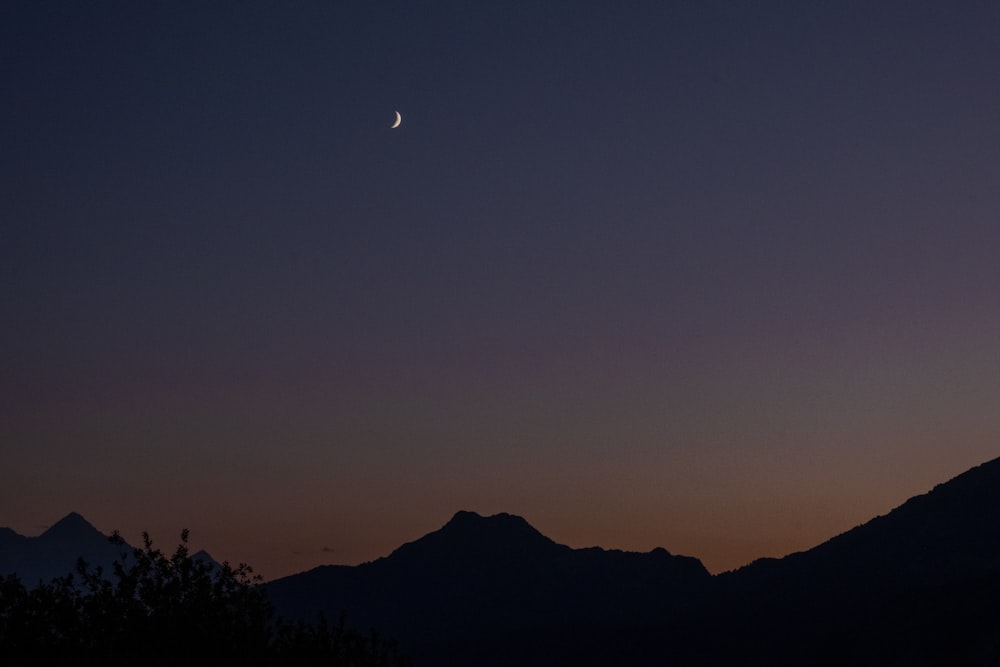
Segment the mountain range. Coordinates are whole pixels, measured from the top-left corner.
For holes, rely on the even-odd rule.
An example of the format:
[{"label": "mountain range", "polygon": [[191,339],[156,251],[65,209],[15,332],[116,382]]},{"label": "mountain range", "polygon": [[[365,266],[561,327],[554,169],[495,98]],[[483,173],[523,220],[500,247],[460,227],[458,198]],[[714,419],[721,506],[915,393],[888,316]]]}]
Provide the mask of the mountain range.
[{"label": "mountain range", "polygon": [[[280,615],[313,621],[320,612],[333,621],[344,611],[349,624],[396,638],[418,665],[676,664],[681,665],[1000,665],[1000,458],[978,466],[889,512],[807,551],[776,559],[761,559],[734,571],[712,576],[696,558],[672,554],[661,548],[643,554],[598,548],[574,549],[546,538],[521,517],[505,514],[484,517],[472,512],[459,511],[443,527],[376,560],[356,566],[324,566],[264,584]],[[28,583],[70,572],[78,555],[97,565],[111,562],[119,550],[80,516],[72,513],[33,539],[0,528],[0,575],[15,572]]]},{"label": "mountain range", "polygon": [[107,536],[101,533],[78,513],[72,512],[54,524],[37,537],[25,537],[8,528],[0,528],[0,575],[15,574],[28,586],[73,572],[78,559],[82,558],[91,566],[101,566],[107,571],[120,554],[121,549],[110,542]]},{"label": "mountain range", "polygon": [[[92,568],[100,568],[107,573],[111,573],[113,562],[131,557],[133,547],[127,543],[117,546],[110,541],[109,536],[102,533],[77,512],[71,512],[36,537],[24,536],[6,527],[0,527],[0,577],[14,573],[25,585],[30,587],[75,572],[78,560],[82,559]],[[192,555],[193,559],[217,563],[208,552],[202,550]]]}]

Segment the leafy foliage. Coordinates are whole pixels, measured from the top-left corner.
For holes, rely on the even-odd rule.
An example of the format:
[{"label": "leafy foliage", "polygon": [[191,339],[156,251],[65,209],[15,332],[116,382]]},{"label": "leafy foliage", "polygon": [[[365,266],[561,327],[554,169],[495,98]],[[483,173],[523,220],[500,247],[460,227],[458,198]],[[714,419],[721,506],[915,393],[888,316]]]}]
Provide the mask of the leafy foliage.
[{"label": "leafy foliage", "polygon": [[143,547],[130,550],[117,532],[110,539],[122,549],[110,576],[80,560],[74,573],[28,590],[14,575],[0,579],[0,663],[8,666],[62,663],[116,665],[141,663],[149,665],[203,664],[216,661],[241,665],[327,665],[341,667],[389,667],[408,664],[391,643],[374,634],[366,636],[346,627],[343,617],[334,625],[321,616],[316,624],[288,623],[276,617],[259,579],[245,563],[236,567],[190,556],[186,529],[177,548],[169,555],[155,548],[148,534],[143,534]]}]

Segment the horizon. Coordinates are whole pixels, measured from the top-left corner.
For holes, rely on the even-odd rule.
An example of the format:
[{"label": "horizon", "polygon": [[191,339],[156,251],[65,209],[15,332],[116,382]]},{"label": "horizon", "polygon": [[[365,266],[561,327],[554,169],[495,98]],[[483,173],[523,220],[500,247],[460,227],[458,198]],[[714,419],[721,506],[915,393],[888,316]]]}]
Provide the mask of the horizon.
[{"label": "horizon", "polygon": [[[436,528],[409,540],[403,540],[390,550],[383,554],[356,562],[348,563],[331,562],[319,564],[303,570],[268,576],[257,569],[252,562],[245,560],[219,559],[214,556],[210,548],[198,544],[197,540],[187,542],[191,554],[205,552],[219,563],[225,561],[233,565],[244,563],[251,566],[256,574],[260,574],[266,582],[305,572],[326,565],[340,565],[355,567],[389,556],[399,548],[444,528],[460,514],[472,514],[480,519],[490,519],[498,517],[510,517],[524,521],[540,534],[556,543],[575,549],[584,549],[596,547],[609,551],[615,550],[636,553],[647,553],[659,549],[664,549],[673,556],[682,556],[696,558],[712,576],[741,569],[761,559],[772,558],[781,558],[806,551],[825,543],[842,534],[866,524],[875,519],[889,514],[913,498],[924,495],[966,473],[980,467],[1000,460],[996,458],[979,463],[955,476],[939,482],[924,492],[909,497],[885,512],[874,515],[852,527],[836,534],[830,535],[819,542],[801,550],[772,556],[759,556],[737,566],[719,570],[710,569],[697,554],[678,552],[664,545],[660,545],[644,550],[623,549],[606,545],[567,545],[549,535],[537,526],[527,517],[506,512],[487,514],[467,509],[458,509]],[[39,537],[49,529],[73,515],[78,516],[96,530],[108,536],[117,531],[134,548],[138,542],[128,538],[120,529],[105,530],[98,527],[83,514],[76,511],[70,511],[55,522],[45,527],[37,534],[28,534],[15,529],[16,533],[29,538]],[[169,553],[176,545],[168,542],[167,544],[150,534],[154,547]],[[140,530],[138,535],[148,531]],[[13,528],[9,526],[0,526],[4,528]]]},{"label": "horizon", "polygon": [[436,529],[459,508],[519,515],[560,544],[690,554],[716,572],[810,548],[998,455],[1000,439],[1000,262],[999,4],[767,2],[525,3],[305,3],[71,3],[14,1],[0,5],[0,74],[8,102],[0,110],[0,454],[0,524],[28,534],[70,510],[131,540],[143,529],[167,545],[185,528],[217,559],[248,562],[270,579],[331,561],[356,565]]}]

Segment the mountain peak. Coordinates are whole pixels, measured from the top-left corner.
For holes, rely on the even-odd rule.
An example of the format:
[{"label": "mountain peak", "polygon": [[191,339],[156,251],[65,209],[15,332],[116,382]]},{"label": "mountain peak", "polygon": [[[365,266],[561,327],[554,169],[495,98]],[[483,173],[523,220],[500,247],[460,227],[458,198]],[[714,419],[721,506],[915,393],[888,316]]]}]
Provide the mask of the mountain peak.
[{"label": "mountain peak", "polygon": [[454,514],[452,518],[446,524],[442,529],[475,526],[489,526],[493,528],[501,526],[515,526],[526,527],[534,531],[535,529],[523,518],[519,516],[506,513],[500,513],[488,516],[483,516],[474,511],[460,510]]},{"label": "mountain peak", "polygon": [[109,541],[108,537],[103,534],[78,513],[71,512],[51,526],[37,537],[23,537],[11,532],[0,532],[4,547],[0,552],[0,575],[15,574],[28,586],[73,572],[79,558],[91,565],[109,569],[119,555],[120,548]]},{"label": "mountain peak", "polygon": [[463,541],[470,539],[495,547],[505,544],[517,543],[554,544],[530,524],[522,517],[506,513],[499,513],[485,517],[473,511],[459,511],[436,533]]},{"label": "mountain peak", "polygon": [[402,545],[388,557],[394,560],[414,558],[436,560],[442,559],[450,562],[476,554],[476,558],[490,560],[510,558],[513,553],[524,559],[530,553],[564,549],[539,532],[524,519],[518,516],[502,513],[485,517],[473,511],[459,511],[441,528],[415,541]]},{"label": "mountain peak", "polygon": [[64,535],[77,535],[95,533],[100,532],[81,515],[75,512],[71,512],[48,528],[42,535],[48,537]]},{"label": "mountain peak", "polygon": [[213,558],[207,550],[201,549],[190,556],[191,560],[200,564],[208,564],[213,570],[217,570],[222,567],[220,563]]},{"label": "mountain peak", "polygon": [[482,515],[478,514],[477,512],[464,510],[458,510],[447,523],[446,525],[463,523],[475,521],[483,519]]}]

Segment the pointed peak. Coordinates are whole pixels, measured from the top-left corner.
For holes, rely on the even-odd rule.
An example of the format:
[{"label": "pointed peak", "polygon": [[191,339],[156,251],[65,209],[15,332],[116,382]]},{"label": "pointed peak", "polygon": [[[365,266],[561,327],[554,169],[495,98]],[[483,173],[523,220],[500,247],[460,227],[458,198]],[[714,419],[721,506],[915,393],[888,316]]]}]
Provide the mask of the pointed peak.
[{"label": "pointed peak", "polygon": [[198,551],[190,556],[191,560],[197,563],[205,563],[212,567],[213,569],[221,567],[220,563],[213,558],[207,550],[202,549]]},{"label": "pointed peak", "polygon": [[53,527],[60,525],[80,525],[91,526],[91,524],[80,514],[76,512],[70,512],[56,523]]},{"label": "pointed peak", "polygon": [[87,532],[100,532],[81,515],[75,512],[71,512],[44,531],[43,535],[65,534]]}]

